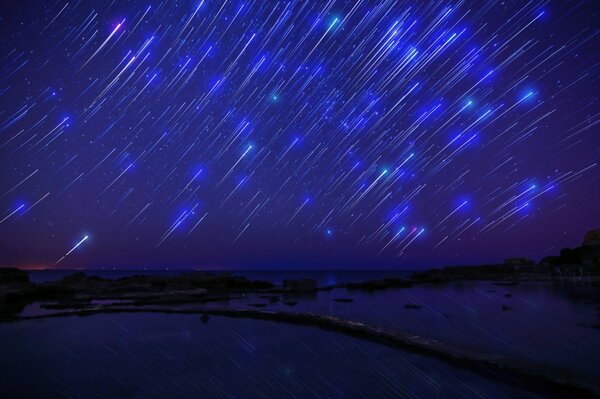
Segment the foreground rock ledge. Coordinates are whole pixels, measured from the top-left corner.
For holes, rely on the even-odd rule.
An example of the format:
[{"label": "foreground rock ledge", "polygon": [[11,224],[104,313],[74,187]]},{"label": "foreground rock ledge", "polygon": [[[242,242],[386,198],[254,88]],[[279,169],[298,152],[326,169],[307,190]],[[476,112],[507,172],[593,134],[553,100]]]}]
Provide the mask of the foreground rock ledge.
[{"label": "foreground rock ledge", "polygon": [[468,368],[482,374],[486,377],[517,385],[523,388],[540,392],[553,397],[600,397],[600,387],[582,379],[572,372],[536,363],[462,349],[441,342],[405,332],[377,327],[364,323],[332,316],[310,313],[244,309],[217,308],[205,309],[149,308],[115,307],[108,305],[82,310],[68,311],[28,317],[6,317],[0,320],[6,322],[70,316],[86,316],[103,313],[155,313],[216,315],[228,317],[268,320],[293,324],[317,327],[329,331],[333,331],[379,343],[392,347],[400,348],[434,357],[458,367]]}]

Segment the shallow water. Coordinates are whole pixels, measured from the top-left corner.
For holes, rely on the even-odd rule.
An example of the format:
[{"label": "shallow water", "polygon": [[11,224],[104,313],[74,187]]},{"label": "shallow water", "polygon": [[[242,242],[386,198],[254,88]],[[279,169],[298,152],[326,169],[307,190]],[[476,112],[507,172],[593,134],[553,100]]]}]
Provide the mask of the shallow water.
[{"label": "shallow water", "polygon": [[[592,326],[599,324],[598,288],[587,284],[537,282],[521,283],[515,286],[497,286],[490,282],[463,282],[440,285],[420,285],[410,288],[369,292],[360,290],[337,289],[309,295],[284,295],[281,302],[267,305],[266,309],[276,309],[290,311],[305,311],[333,315],[366,322],[379,326],[406,331],[445,342],[460,347],[492,354],[502,354],[517,358],[525,358],[530,360],[576,371],[580,374],[592,378],[600,378],[600,329]],[[212,303],[207,306],[247,307],[252,304],[268,302],[254,295],[242,300],[232,300],[227,303]],[[348,303],[335,302],[334,298],[352,298],[354,302]],[[405,304],[420,305],[422,309],[406,309]],[[297,305],[292,307],[284,305],[288,301],[298,301]],[[501,305],[510,306],[512,310],[503,310]]]},{"label": "shallow water", "polygon": [[[264,309],[322,313],[370,323],[374,325],[411,332],[463,348],[528,360],[570,370],[593,381],[600,379],[600,347],[599,310],[600,289],[590,281],[583,280],[576,282],[529,282],[511,286],[496,285],[491,282],[463,282],[435,285],[419,285],[409,288],[372,291],[337,289],[312,293],[281,294],[279,302],[273,303],[257,294],[251,294],[239,299],[206,303],[200,306],[214,307],[251,308],[257,304],[266,305]],[[244,272],[250,278],[280,282],[286,278],[315,277],[321,286],[352,281],[361,281],[393,275],[406,277],[406,272],[393,273],[384,272]],[[293,338],[296,330],[295,326],[282,325],[272,330],[283,336],[275,339]],[[38,308],[40,304],[32,304],[25,309],[24,315],[54,312]],[[118,320],[147,320],[137,315],[125,315]],[[319,354],[319,345],[309,339],[310,349]],[[121,277],[129,272],[111,272],[107,277]],[[351,303],[335,302],[335,298],[352,298]],[[405,309],[406,304],[419,305],[420,309]],[[160,320],[161,315],[148,316],[148,320]],[[34,272],[31,279],[40,280],[39,272]],[[288,306],[284,302],[297,302],[296,306]],[[240,330],[240,337],[245,336],[245,330]],[[512,309],[503,310],[503,305]],[[0,332],[6,327],[0,325]],[[42,277],[48,279],[49,273]]]},{"label": "shallow water", "polygon": [[0,326],[0,368],[3,372],[0,389],[4,397],[77,397],[92,398],[219,397],[229,398],[280,397],[305,398],[322,397],[493,398],[497,397],[534,398],[538,396],[514,387],[486,379],[472,372],[451,367],[437,360],[339,334],[313,328],[265,321],[211,317],[207,324],[203,324],[198,316],[154,314],[134,314],[98,315],[87,317],[70,317],[5,324]]}]

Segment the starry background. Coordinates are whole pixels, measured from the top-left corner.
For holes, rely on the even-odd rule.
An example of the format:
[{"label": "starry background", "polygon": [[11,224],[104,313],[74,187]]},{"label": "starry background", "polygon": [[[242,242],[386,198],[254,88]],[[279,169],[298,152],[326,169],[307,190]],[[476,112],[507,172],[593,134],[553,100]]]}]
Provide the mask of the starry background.
[{"label": "starry background", "polygon": [[36,267],[112,266],[127,267],[191,264],[213,267],[400,268],[411,269],[435,265],[497,262],[508,256],[540,257],[580,243],[585,230],[600,227],[600,84],[600,4],[596,1],[479,1],[475,2],[359,1],[36,1],[2,2],[0,9],[0,264]]}]

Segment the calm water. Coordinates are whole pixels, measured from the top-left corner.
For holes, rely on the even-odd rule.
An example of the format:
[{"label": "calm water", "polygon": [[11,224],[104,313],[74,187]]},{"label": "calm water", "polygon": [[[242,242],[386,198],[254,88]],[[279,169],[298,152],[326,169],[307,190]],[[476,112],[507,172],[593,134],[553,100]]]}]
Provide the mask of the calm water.
[{"label": "calm water", "polygon": [[[266,309],[277,309],[291,311],[306,311],[333,315],[363,321],[376,325],[410,332],[468,349],[526,359],[576,371],[593,379],[600,378],[600,330],[596,327],[600,321],[600,311],[598,307],[599,289],[588,284],[561,284],[542,282],[522,283],[516,286],[497,286],[489,282],[474,282],[416,286],[412,288],[369,292],[354,290],[337,289],[309,295],[285,295],[282,302],[268,305]],[[227,303],[212,303],[208,306],[244,307],[267,301],[254,296],[248,298],[232,300]],[[337,303],[334,298],[353,298],[353,303]],[[422,309],[405,309],[406,304],[418,304]],[[298,301],[295,307],[285,306],[284,301]],[[509,306],[513,310],[503,310],[501,305]]]},{"label": "calm water", "polygon": [[338,334],[307,327],[280,324],[273,322],[212,317],[207,324],[202,324],[198,315],[120,314],[21,322],[0,326],[0,369],[2,373],[0,389],[4,398],[158,398],[162,397],[209,398],[340,398],[344,397],[385,398],[496,398],[500,397],[533,398],[537,396],[511,386],[491,381],[471,372],[450,367],[436,360]]},{"label": "calm water", "polygon": [[[1,369],[15,373],[11,385],[35,377],[36,384],[75,397],[90,397],[85,384],[99,384],[100,397],[149,397],[178,389],[183,397],[201,393],[207,396],[235,397],[260,396],[322,397],[367,396],[374,388],[378,397],[530,397],[528,394],[430,359],[316,329],[261,321],[213,317],[207,325],[202,325],[197,316],[146,314],[123,314],[75,318],[52,319],[0,325]],[[240,299],[209,303],[201,306],[242,308],[262,304],[271,309],[329,314],[423,335],[460,347],[529,360],[571,370],[594,381],[600,378],[599,288],[588,281],[558,283],[540,282],[521,283],[515,286],[497,286],[490,282],[456,283],[370,292],[340,289],[307,294],[285,294],[277,304],[253,294]],[[309,277],[318,279],[320,285],[366,280],[405,273],[369,272],[244,272],[248,277],[279,282],[285,278]],[[31,278],[37,282],[63,277],[54,272],[33,272]],[[121,277],[123,272],[98,272],[105,277]],[[40,312],[39,305],[34,304],[25,311],[30,314]],[[335,302],[335,298],[353,298],[351,303]],[[406,309],[405,304],[417,304],[421,309]],[[283,302],[298,302],[292,308]],[[503,310],[501,305],[509,306],[512,310]]]}]

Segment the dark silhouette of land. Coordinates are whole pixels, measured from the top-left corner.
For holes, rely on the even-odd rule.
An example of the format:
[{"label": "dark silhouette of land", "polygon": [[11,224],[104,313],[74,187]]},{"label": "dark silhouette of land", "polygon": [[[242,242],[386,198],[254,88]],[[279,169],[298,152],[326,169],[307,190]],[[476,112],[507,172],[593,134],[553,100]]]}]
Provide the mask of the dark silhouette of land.
[{"label": "dark silhouette of land", "polygon": [[[136,275],[115,279],[91,276],[79,271],[56,281],[31,283],[28,272],[14,268],[0,268],[0,323],[52,317],[83,316],[101,313],[132,312],[198,313],[203,323],[209,323],[209,315],[263,319],[318,327],[433,356],[452,364],[477,370],[499,370],[500,374],[512,376],[521,383],[527,382],[532,390],[547,391],[550,387],[553,395],[600,396],[600,387],[582,380],[571,372],[497,356],[465,350],[431,339],[399,331],[388,330],[357,321],[311,313],[230,308],[201,308],[209,302],[243,298],[252,292],[267,303],[248,303],[250,307],[262,308],[281,302],[290,307],[296,305],[301,295],[296,296],[291,300],[289,294],[306,294],[342,287],[350,293],[354,290],[369,290],[400,289],[422,284],[442,284],[455,281],[487,280],[502,286],[516,285],[523,281],[541,281],[587,277],[595,284],[600,273],[600,230],[587,232],[581,247],[562,249],[559,255],[546,257],[538,263],[522,258],[510,258],[501,264],[473,266],[455,266],[415,273],[407,278],[389,278],[319,287],[314,279],[285,280],[279,285],[269,281],[255,280],[229,273],[187,272],[176,275]],[[25,307],[37,301],[47,313],[30,316],[19,315]],[[353,303],[352,297],[338,297],[331,300],[341,303]],[[416,311],[422,308],[419,304],[406,303],[403,308]],[[199,308],[181,308],[182,304],[199,306]],[[502,311],[510,311],[512,307],[502,305]]]}]

